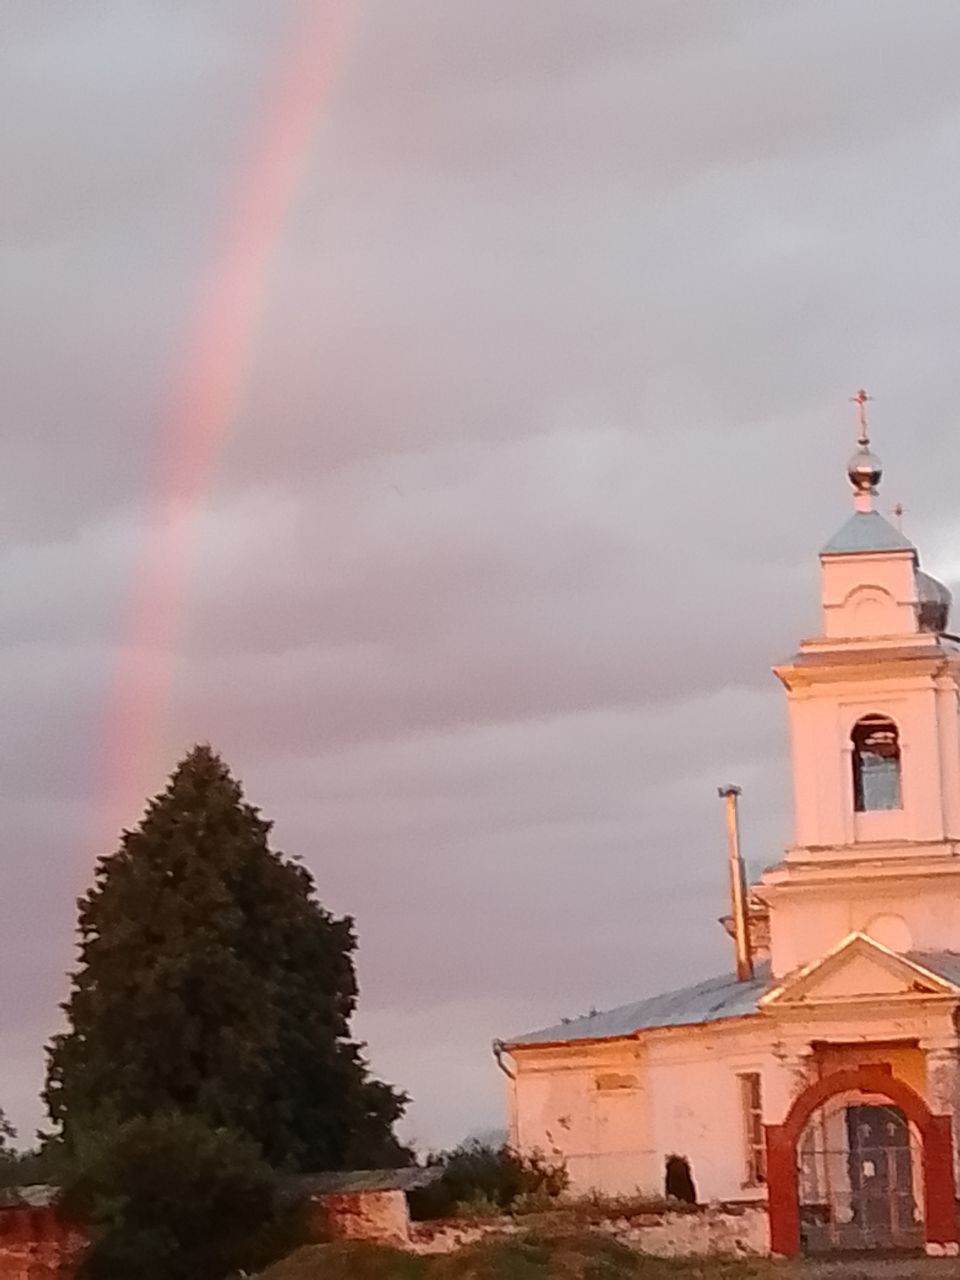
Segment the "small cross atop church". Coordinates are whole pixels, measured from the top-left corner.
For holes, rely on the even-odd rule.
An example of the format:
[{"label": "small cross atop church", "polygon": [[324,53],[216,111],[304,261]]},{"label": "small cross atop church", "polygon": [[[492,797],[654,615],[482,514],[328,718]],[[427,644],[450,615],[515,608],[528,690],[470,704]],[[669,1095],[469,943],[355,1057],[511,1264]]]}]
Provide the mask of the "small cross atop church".
[{"label": "small cross atop church", "polygon": [[851,401],[858,405],[859,432],[858,443],[865,447],[869,442],[869,437],[866,407],[867,402],[874,399],[861,387],[854,396],[850,397]]}]

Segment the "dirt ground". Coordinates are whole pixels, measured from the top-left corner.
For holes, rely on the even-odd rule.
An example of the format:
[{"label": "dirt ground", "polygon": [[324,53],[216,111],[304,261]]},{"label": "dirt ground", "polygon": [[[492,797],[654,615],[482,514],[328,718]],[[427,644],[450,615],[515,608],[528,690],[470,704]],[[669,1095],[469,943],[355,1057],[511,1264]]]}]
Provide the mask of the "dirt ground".
[{"label": "dirt ground", "polygon": [[791,1280],[826,1280],[829,1276],[839,1280],[938,1280],[949,1276],[953,1280],[960,1280],[960,1259],[912,1259],[900,1257],[882,1260],[849,1260],[832,1262],[783,1264],[771,1273],[775,1276],[778,1272]]},{"label": "dirt ground", "polygon": [[267,1272],[262,1280],[948,1280],[960,1280],[960,1259],[905,1258],[838,1262],[774,1262],[766,1260],[668,1260],[643,1257],[599,1236],[583,1233],[559,1239],[491,1240],[446,1257],[426,1259],[379,1247],[339,1244],[302,1249]]}]

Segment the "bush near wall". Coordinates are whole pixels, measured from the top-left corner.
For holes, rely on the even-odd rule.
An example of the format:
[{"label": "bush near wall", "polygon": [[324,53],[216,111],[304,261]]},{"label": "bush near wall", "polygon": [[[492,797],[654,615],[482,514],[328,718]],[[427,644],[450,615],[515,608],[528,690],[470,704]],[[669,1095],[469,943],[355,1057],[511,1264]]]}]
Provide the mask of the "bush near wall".
[{"label": "bush near wall", "polygon": [[450,1151],[432,1157],[427,1163],[443,1169],[442,1176],[431,1184],[412,1192],[409,1198],[412,1218],[417,1221],[446,1218],[462,1214],[488,1215],[512,1210],[520,1206],[546,1208],[566,1190],[569,1180],[563,1165],[553,1165],[540,1155],[521,1156],[506,1145],[494,1146],[480,1142],[468,1142]]}]

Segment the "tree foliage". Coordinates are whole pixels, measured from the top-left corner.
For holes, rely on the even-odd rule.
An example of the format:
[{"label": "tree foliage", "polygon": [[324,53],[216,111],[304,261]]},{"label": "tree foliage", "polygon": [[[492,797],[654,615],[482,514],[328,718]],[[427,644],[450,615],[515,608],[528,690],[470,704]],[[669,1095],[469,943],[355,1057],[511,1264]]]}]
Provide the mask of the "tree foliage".
[{"label": "tree foliage", "polygon": [[349,1022],[357,1001],[353,920],[336,918],[318,904],[309,871],[268,847],[270,824],[244,800],[241,788],[212,749],[199,745],[177,767],[164,791],[150,802],[138,828],[124,833],[118,850],[97,863],[94,885],[79,904],[79,962],[65,1006],[69,1027],[50,1046],[46,1101],[68,1144],[77,1133],[171,1110],[198,1117],[213,1129],[228,1128],[254,1139],[272,1165],[304,1170],[405,1163],[409,1157],[391,1131],[407,1099],[370,1075],[360,1047],[349,1039]]},{"label": "tree foliage", "polygon": [[264,1162],[255,1143],[230,1131],[210,1129],[201,1119],[171,1112],[83,1133],[72,1146],[65,1171],[63,1211],[83,1222],[92,1240],[80,1267],[79,1280],[215,1280],[268,1263],[293,1241],[296,1207],[285,1204],[277,1173]]}]

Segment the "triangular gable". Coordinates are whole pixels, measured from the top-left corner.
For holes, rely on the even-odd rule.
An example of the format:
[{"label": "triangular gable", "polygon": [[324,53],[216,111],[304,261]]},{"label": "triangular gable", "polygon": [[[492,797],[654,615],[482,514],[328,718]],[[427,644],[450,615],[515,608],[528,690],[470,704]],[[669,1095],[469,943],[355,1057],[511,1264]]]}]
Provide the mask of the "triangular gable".
[{"label": "triangular gable", "polygon": [[854,1002],[861,999],[936,996],[960,996],[960,987],[916,962],[890,950],[863,933],[852,933],[825,956],[790,975],[760,999],[760,1007],[766,1009],[818,1003]]}]

